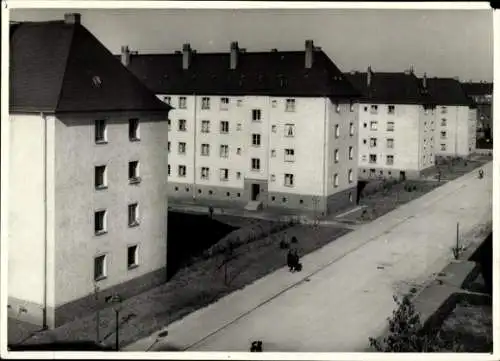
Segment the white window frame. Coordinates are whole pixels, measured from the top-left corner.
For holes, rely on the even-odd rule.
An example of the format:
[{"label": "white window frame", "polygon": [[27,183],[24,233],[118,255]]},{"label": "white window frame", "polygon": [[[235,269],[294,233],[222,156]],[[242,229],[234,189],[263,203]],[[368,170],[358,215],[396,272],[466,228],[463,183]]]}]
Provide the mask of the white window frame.
[{"label": "white window frame", "polygon": [[168,127],[168,131],[171,131],[171,120],[169,117],[167,120]]},{"label": "white window frame", "polygon": [[225,144],[221,144],[223,145],[220,145],[220,158],[228,158],[229,156],[229,145]]},{"label": "white window frame", "polygon": [[[107,187],[107,166],[105,165],[98,165],[94,167],[94,177],[95,189],[98,190],[106,189]],[[103,182],[99,183],[98,182],[98,175],[100,179],[101,177]],[[102,173],[100,172],[102,169]]]},{"label": "white window frame", "polygon": [[[93,277],[96,282],[107,278],[107,255],[105,254],[102,254],[94,256]],[[96,269],[96,264],[98,260],[102,260],[102,266],[101,264],[102,273],[98,275],[96,273],[97,267]]]},{"label": "white window frame", "polygon": [[228,134],[229,132],[229,121],[220,121],[220,134]]},{"label": "white window frame", "polygon": [[353,171],[354,170],[350,169],[348,171],[348,183],[352,183],[354,181],[353,176]]},{"label": "white window frame", "polygon": [[164,96],[163,98],[163,102],[169,105],[171,105],[172,100],[171,96]]},{"label": "white window frame", "polygon": [[290,173],[285,173],[284,176],[284,186],[287,187],[294,187],[295,185],[294,179],[294,175]]},{"label": "white window frame", "polygon": [[[394,165],[394,155],[387,155],[386,158],[386,165]],[[392,159],[392,161],[389,161],[389,159]]]},{"label": "white window frame", "polygon": [[185,155],[187,150],[187,146],[186,142],[178,142],[178,154],[183,155]]},{"label": "white window frame", "polygon": [[201,133],[210,133],[210,121],[208,120],[202,120],[201,129]]},{"label": "white window frame", "polygon": [[261,147],[261,134],[257,133],[252,133],[252,146],[255,147]]},{"label": "white window frame", "polygon": [[395,114],[395,105],[388,105],[388,114],[393,115]]},{"label": "white window frame", "polygon": [[395,148],[394,147],[394,138],[387,138],[386,141],[386,148],[391,149]]},{"label": "white window frame", "polygon": [[[377,155],[375,154],[369,154],[369,163],[372,164],[377,164]],[[372,156],[374,156],[374,161],[372,161]]]},{"label": "white window frame", "polygon": [[200,179],[205,180],[209,180],[210,174],[210,172],[209,167],[201,167]]},{"label": "white window frame", "polygon": [[[292,138],[295,137],[295,125],[293,124],[285,124],[284,129],[285,133],[284,136],[288,138]],[[291,136],[290,134],[291,132]]]},{"label": "white window frame", "polygon": [[262,120],[262,113],[261,109],[252,109],[252,122],[261,122]]},{"label": "white window frame", "polygon": [[95,137],[94,135],[95,143],[98,144],[105,144],[108,142],[107,131],[107,120],[105,119],[96,119],[94,122],[94,129]]},{"label": "white window frame", "polygon": [[393,132],[395,127],[395,123],[393,121],[389,121],[388,123],[387,121],[387,129],[385,130],[392,132]]},{"label": "white window frame", "polygon": [[[107,233],[107,210],[103,209],[99,209],[94,211],[94,234],[98,236],[102,235]],[[102,227],[101,229],[97,229],[97,221],[99,216],[102,216],[101,223]]]},{"label": "white window frame", "polygon": [[220,180],[223,181],[228,181],[229,179],[229,169],[225,168],[221,168],[220,171]]},{"label": "white window frame", "polygon": [[202,97],[201,108],[203,110],[210,110],[210,97]]},{"label": "white window frame", "polygon": [[[140,222],[139,221],[139,206],[138,202],[136,202],[128,204],[128,216],[127,220],[129,228],[138,226]],[[133,220],[131,221],[132,216],[133,216]]]},{"label": "white window frame", "polygon": [[336,172],[333,176],[333,185],[334,187],[338,187],[339,185],[339,177],[337,173]]},{"label": "white window frame", "polygon": [[187,131],[187,120],[185,119],[179,119],[178,122],[178,131],[185,132]]},{"label": "white window frame", "polygon": [[201,151],[200,155],[203,156],[209,156],[210,154],[210,144],[206,143],[202,143],[200,152]]},{"label": "white window frame", "polygon": [[446,151],[447,149],[447,145],[443,143],[439,145],[441,146],[440,147],[441,151]]},{"label": "white window frame", "polygon": [[447,139],[447,132],[445,131],[441,131],[440,134],[440,139]]},{"label": "white window frame", "polygon": [[285,102],[285,111],[288,112],[295,112],[296,110],[296,99],[292,98],[287,98]]},{"label": "white window frame", "polygon": [[[140,172],[140,162],[138,161],[129,161],[128,165],[128,169],[129,183],[132,184],[138,183],[141,181]],[[129,174],[131,173],[130,170],[132,169],[134,170],[133,175]],[[135,164],[135,167],[131,168],[132,164]]]},{"label": "white window frame", "polygon": [[[127,248],[127,269],[131,269],[136,268],[139,266],[139,247],[136,243],[136,245],[129,245]],[[132,263],[129,262],[130,258],[129,257],[129,253],[132,248],[133,250],[133,254],[134,262]]]},{"label": "white window frame", "polygon": [[179,109],[187,109],[187,97],[185,97],[181,96],[180,98],[179,96]]},{"label": "white window frame", "polygon": [[284,150],[284,161],[287,162],[295,162],[295,149],[291,148],[288,148]]},{"label": "white window frame", "polygon": [[354,136],[355,132],[354,123],[352,122],[350,122],[349,127],[349,134],[350,136]]},{"label": "white window frame", "polygon": [[335,149],[334,152],[334,162],[337,163],[339,162],[339,149]]},{"label": "white window frame", "polygon": [[185,178],[187,173],[187,167],[184,165],[178,165],[177,173],[179,178]]},{"label": "white window frame", "polygon": [[378,114],[378,105],[370,105],[370,113],[373,114]]},{"label": "white window frame", "polygon": [[133,142],[136,141],[140,141],[140,122],[139,118],[129,118],[129,141]]},{"label": "white window frame", "polygon": [[371,137],[370,140],[370,148],[374,148],[377,147],[377,138],[373,137]]},{"label": "white window frame", "polygon": [[442,118],[441,121],[441,126],[446,127],[447,125],[447,120],[446,118]]},{"label": "white window frame", "polygon": [[378,129],[378,121],[370,121],[370,130],[375,131],[379,130]]},{"label": "white window frame", "polygon": [[[261,169],[260,158],[251,158],[251,170],[255,172],[259,172]],[[257,167],[254,167],[254,165],[257,165]]]},{"label": "white window frame", "polygon": [[221,97],[220,100],[220,110],[221,110],[225,111],[229,109],[229,105],[230,101],[228,97]]},{"label": "white window frame", "polygon": [[340,128],[339,124],[335,124],[334,130],[334,134],[335,138],[339,138],[340,136]]},{"label": "white window frame", "polygon": [[349,160],[353,160],[354,156],[354,148],[353,146],[349,146],[348,150],[348,154]]}]

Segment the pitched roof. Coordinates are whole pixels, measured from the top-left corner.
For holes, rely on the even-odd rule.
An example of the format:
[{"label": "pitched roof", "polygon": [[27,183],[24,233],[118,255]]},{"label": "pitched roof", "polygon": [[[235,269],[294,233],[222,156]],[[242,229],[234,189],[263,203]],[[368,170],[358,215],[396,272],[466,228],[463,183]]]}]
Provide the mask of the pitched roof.
[{"label": "pitched roof", "polygon": [[492,95],[493,91],[493,83],[481,82],[470,82],[466,83],[462,83],[462,86],[464,90],[468,96],[473,96]]},{"label": "pitched roof", "polygon": [[12,25],[10,29],[10,112],[78,112],[101,111],[167,111],[172,109],[162,102],[129,71],[81,24],[68,24],[63,21],[24,23]]},{"label": "pitched roof", "polygon": [[462,87],[460,82],[452,78],[428,78],[427,81],[429,92],[438,105],[454,105],[473,106],[473,100],[467,96]]},{"label": "pitched roof", "polygon": [[131,55],[129,69],[154,92],[158,94],[175,94],[240,95],[298,96],[311,97],[328,97],[332,99],[348,98],[353,99],[360,95],[331,60],[323,51],[315,50],[313,65],[309,70],[305,68],[305,51],[240,52],[236,69],[230,70],[230,53],[196,53],[192,55],[191,65],[185,71],[182,66],[183,60],[183,54],[145,54]]},{"label": "pitched roof", "polygon": [[424,91],[418,78],[412,73],[406,73],[372,72],[371,77],[370,86],[368,86],[368,72],[353,72],[345,74],[354,86],[362,92],[363,96],[360,100],[362,102],[390,104],[417,104],[430,105],[433,103],[431,98]]}]

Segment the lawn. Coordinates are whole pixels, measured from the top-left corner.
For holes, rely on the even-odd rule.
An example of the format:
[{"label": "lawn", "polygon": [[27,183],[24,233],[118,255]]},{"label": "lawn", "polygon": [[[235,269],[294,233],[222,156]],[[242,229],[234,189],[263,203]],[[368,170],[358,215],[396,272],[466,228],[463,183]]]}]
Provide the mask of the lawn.
[{"label": "lawn", "polygon": [[[147,336],[194,311],[205,306],[230,293],[241,288],[286,265],[286,250],[280,248],[279,244],[286,231],[288,239],[295,235],[299,242],[296,246],[300,254],[304,255],[318,249],[335,239],[349,232],[346,228],[318,227],[314,232],[310,226],[297,225],[268,237],[245,244],[235,250],[237,257],[228,264],[226,281],[224,267],[220,267],[224,260],[224,256],[218,256],[199,261],[178,271],[168,283],[144,293],[124,301],[121,313],[120,343],[122,347],[138,339]],[[51,331],[39,332],[36,338],[29,339],[26,343],[39,343],[57,341],[78,341],[95,339],[95,314],[72,322]],[[100,311],[101,337],[106,345],[114,345],[114,313],[111,308]],[[304,263],[304,269],[306,273],[308,265]]]}]

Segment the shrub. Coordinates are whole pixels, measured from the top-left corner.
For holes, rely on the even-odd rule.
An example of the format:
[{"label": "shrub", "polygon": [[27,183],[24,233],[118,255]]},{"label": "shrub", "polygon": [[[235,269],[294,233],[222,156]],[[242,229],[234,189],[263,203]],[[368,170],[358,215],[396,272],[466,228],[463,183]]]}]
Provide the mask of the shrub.
[{"label": "shrub", "polygon": [[428,352],[451,351],[456,352],[462,350],[461,346],[453,342],[450,344],[444,340],[440,333],[433,330],[426,330],[420,319],[420,315],[417,313],[413,304],[408,296],[404,296],[401,301],[397,297],[393,297],[398,307],[393,311],[392,318],[388,318],[389,328],[389,332],[387,336],[380,340],[371,337],[369,338],[370,346],[379,352]]}]

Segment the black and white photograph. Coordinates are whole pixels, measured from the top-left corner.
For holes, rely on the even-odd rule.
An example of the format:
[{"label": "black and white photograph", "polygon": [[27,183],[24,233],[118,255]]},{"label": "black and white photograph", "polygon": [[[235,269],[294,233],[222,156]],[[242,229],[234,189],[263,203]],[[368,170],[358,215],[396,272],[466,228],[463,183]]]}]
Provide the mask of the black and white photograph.
[{"label": "black and white photograph", "polygon": [[2,21],[1,226],[2,238],[2,357],[20,357],[28,351],[79,352],[71,357],[86,357],[84,351],[162,353],[159,357],[175,358],[181,352],[202,352],[205,358],[228,359],[233,352],[246,359],[278,358],[315,360],[320,354],[359,353],[365,360],[379,353],[457,353],[494,354],[493,295],[499,288],[494,276],[493,223],[497,221],[499,163],[494,158],[494,97],[494,11],[487,2],[419,3],[333,3],[253,2],[197,2],[103,2],[67,1],[2,1]]}]

